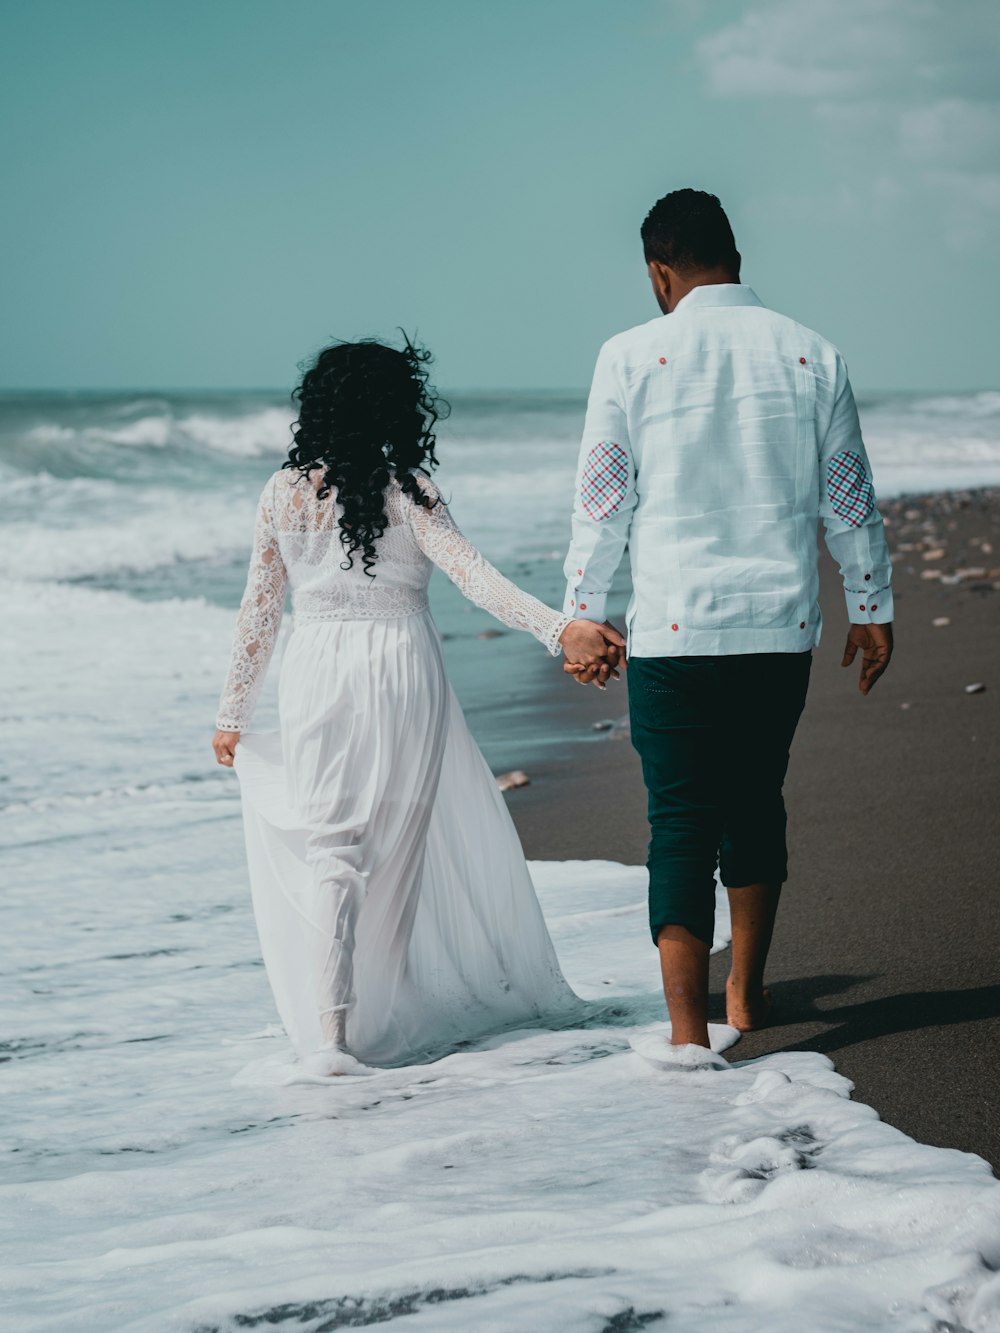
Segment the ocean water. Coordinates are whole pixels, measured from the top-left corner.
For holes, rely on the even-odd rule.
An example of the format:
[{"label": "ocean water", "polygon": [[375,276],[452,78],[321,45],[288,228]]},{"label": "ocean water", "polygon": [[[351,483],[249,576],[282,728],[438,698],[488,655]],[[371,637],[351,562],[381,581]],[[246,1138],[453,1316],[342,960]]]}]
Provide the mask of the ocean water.
[{"label": "ocean water", "polygon": [[[98,590],[119,593],[127,605],[187,603],[194,622],[214,623],[227,648],[232,617],[212,618],[204,608],[235,609],[242,591],[256,497],[264,480],[285,456],[293,412],[281,395],[219,393],[207,395],[0,395],[0,483],[6,500],[0,517],[0,558],[13,581],[43,600],[59,587],[83,613]],[[462,527],[505,572],[554,606],[562,603],[561,566],[569,531],[569,504],[584,403],[573,396],[513,394],[453,397],[454,414],[440,426],[440,480]],[[883,395],[861,400],[862,417],[880,495],[1000,483],[1000,392],[959,395]],[[434,576],[431,602],[445,638],[450,673],[487,757],[498,766],[517,764],[547,738],[533,705],[533,687],[553,667],[526,637],[508,632],[486,643],[477,636],[497,627],[486,614],[467,605],[441,575]],[[611,604],[620,613],[627,599],[628,576],[622,569]],[[207,687],[200,714],[208,725],[216,705]],[[272,717],[273,689],[266,692],[260,719]],[[62,688],[54,662],[44,688]]]},{"label": "ocean water", "polygon": [[[727,1069],[662,1067],[661,1005],[643,923],[643,871],[602,862],[532,867],[565,971],[582,995],[619,998],[622,1018],[602,1029],[505,1034],[429,1065],[331,1084],[275,1086],[257,1076],[284,1049],[260,960],[245,875],[237,779],[214,765],[209,747],[260,485],[280,460],[291,413],[277,396],[11,396],[0,401],[0,542],[6,573],[0,646],[0,907],[7,962],[0,976],[0,1058],[5,1114],[0,1125],[0,1300],[4,1327],[19,1331],[332,1329],[382,1324],[408,1330],[740,1330],[891,1330],[1000,1330],[1000,1187],[978,1157],[918,1145],[848,1098],[850,1087],[820,1054],[786,1053]],[[461,525],[504,570],[556,603],[582,403],[555,396],[460,399],[442,433],[443,481]],[[861,406],[880,493],[1000,483],[1000,394],[959,397],[883,397]],[[453,679],[490,761],[505,768],[547,741],[536,695],[552,663],[527,636],[477,637],[492,623],[437,577],[432,592]],[[274,725],[273,689],[266,693],[254,727]]]}]

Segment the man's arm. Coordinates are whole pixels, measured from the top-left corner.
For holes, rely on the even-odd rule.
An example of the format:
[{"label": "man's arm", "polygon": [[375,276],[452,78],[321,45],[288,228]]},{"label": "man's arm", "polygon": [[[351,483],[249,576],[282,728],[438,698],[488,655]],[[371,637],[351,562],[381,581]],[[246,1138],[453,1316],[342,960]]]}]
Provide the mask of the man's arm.
[{"label": "man's arm", "polygon": [[577,471],[571,542],[564,566],[567,583],[563,612],[572,618],[606,621],[606,597],[626,546],[636,500],[635,471],[622,390],[612,354],[606,343],[599,354],[590,392]]},{"label": "man's arm", "polygon": [[824,524],[826,545],[841,569],[850,629],[842,665],[850,666],[859,648],[864,650],[860,689],[866,695],[888,665],[892,650],[893,595],[891,586],[892,568],[882,517],[877,507],[869,459],[863,442],[857,409],[844,361],[838,355],[832,414],[819,450],[819,510]]}]

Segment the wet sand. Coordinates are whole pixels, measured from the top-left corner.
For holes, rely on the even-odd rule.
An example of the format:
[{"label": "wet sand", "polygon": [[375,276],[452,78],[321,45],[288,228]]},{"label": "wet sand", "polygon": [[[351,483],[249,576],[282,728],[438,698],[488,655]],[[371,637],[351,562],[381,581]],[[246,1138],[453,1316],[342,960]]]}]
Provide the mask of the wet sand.
[{"label": "wet sand", "polygon": [[[746,1058],[777,1050],[807,1049],[825,1052],[883,1118],[924,1143],[976,1152],[1000,1167],[1000,595],[1000,490],[915,497],[884,504],[894,558],[896,652],[890,670],[866,700],[856,689],[856,672],[839,668],[846,622],[839,574],[824,548],[821,557],[824,640],[815,654],[809,699],[794,745],[786,790],[789,819],[790,872],[772,949],[769,979],[775,998],[774,1024],[743,1039],[732,1058]],[[507,796],[529,859],[605,859],[641,864],[646,854],[645,798],[636,756],[623,730],[592,731],[593,723],[627,715],[624,682],[602,694],[554,677],[545,707],[566,744],[529,767],[530,786]],[[727,953],[712,960],[712,1019],[722,1019]],[[657,985],[657,959],[650,950],[650,987]]]}]

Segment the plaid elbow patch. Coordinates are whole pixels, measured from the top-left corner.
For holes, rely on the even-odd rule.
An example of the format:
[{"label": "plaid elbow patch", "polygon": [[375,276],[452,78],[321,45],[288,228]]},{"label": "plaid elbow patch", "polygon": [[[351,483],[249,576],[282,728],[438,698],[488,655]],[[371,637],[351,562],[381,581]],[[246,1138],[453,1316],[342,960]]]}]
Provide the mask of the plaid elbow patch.
[{"label": "plaid elbow patch", "polygon": [[600,442],[592,449],[584,468],[581,480],[581,500],[583,508],[590,518],[598,521],[608,517],[617,511],[627,495],[629,483],[629,465],[627,452],[616,442]]},{"label": "plaid elbow patch", "polygon": [[841,519],[853,526],[861,526],[874,508],[875,500],[873,487],[867,475],[862,457],[855,452],[843,452],[834,456],[829,462],[827,472],[827,487],[832,509]]}]

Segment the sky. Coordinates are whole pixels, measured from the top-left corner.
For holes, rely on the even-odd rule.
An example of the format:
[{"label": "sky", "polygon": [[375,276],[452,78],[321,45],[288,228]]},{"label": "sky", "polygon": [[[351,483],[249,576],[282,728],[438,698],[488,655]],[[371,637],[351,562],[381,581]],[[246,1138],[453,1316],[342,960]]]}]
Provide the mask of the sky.
[{"label": "sky", "polygon": [[437,355],[436,380],[447,389],[584,389],[600,344],[615,332],[656,315],[642,257],[638,226],[656,198],[682,185],[711,190],[723,199],[744,257],[743,278],[767,304],[822,332],[841,348],[859,388],[969,390],[999,387],[996,311],[1000,294],[1000,6],[989,0],[548,0],[93,0],[0,0],[0,253],[0,388],[288,388],[300,363],[330,339],[416,333]]}]

